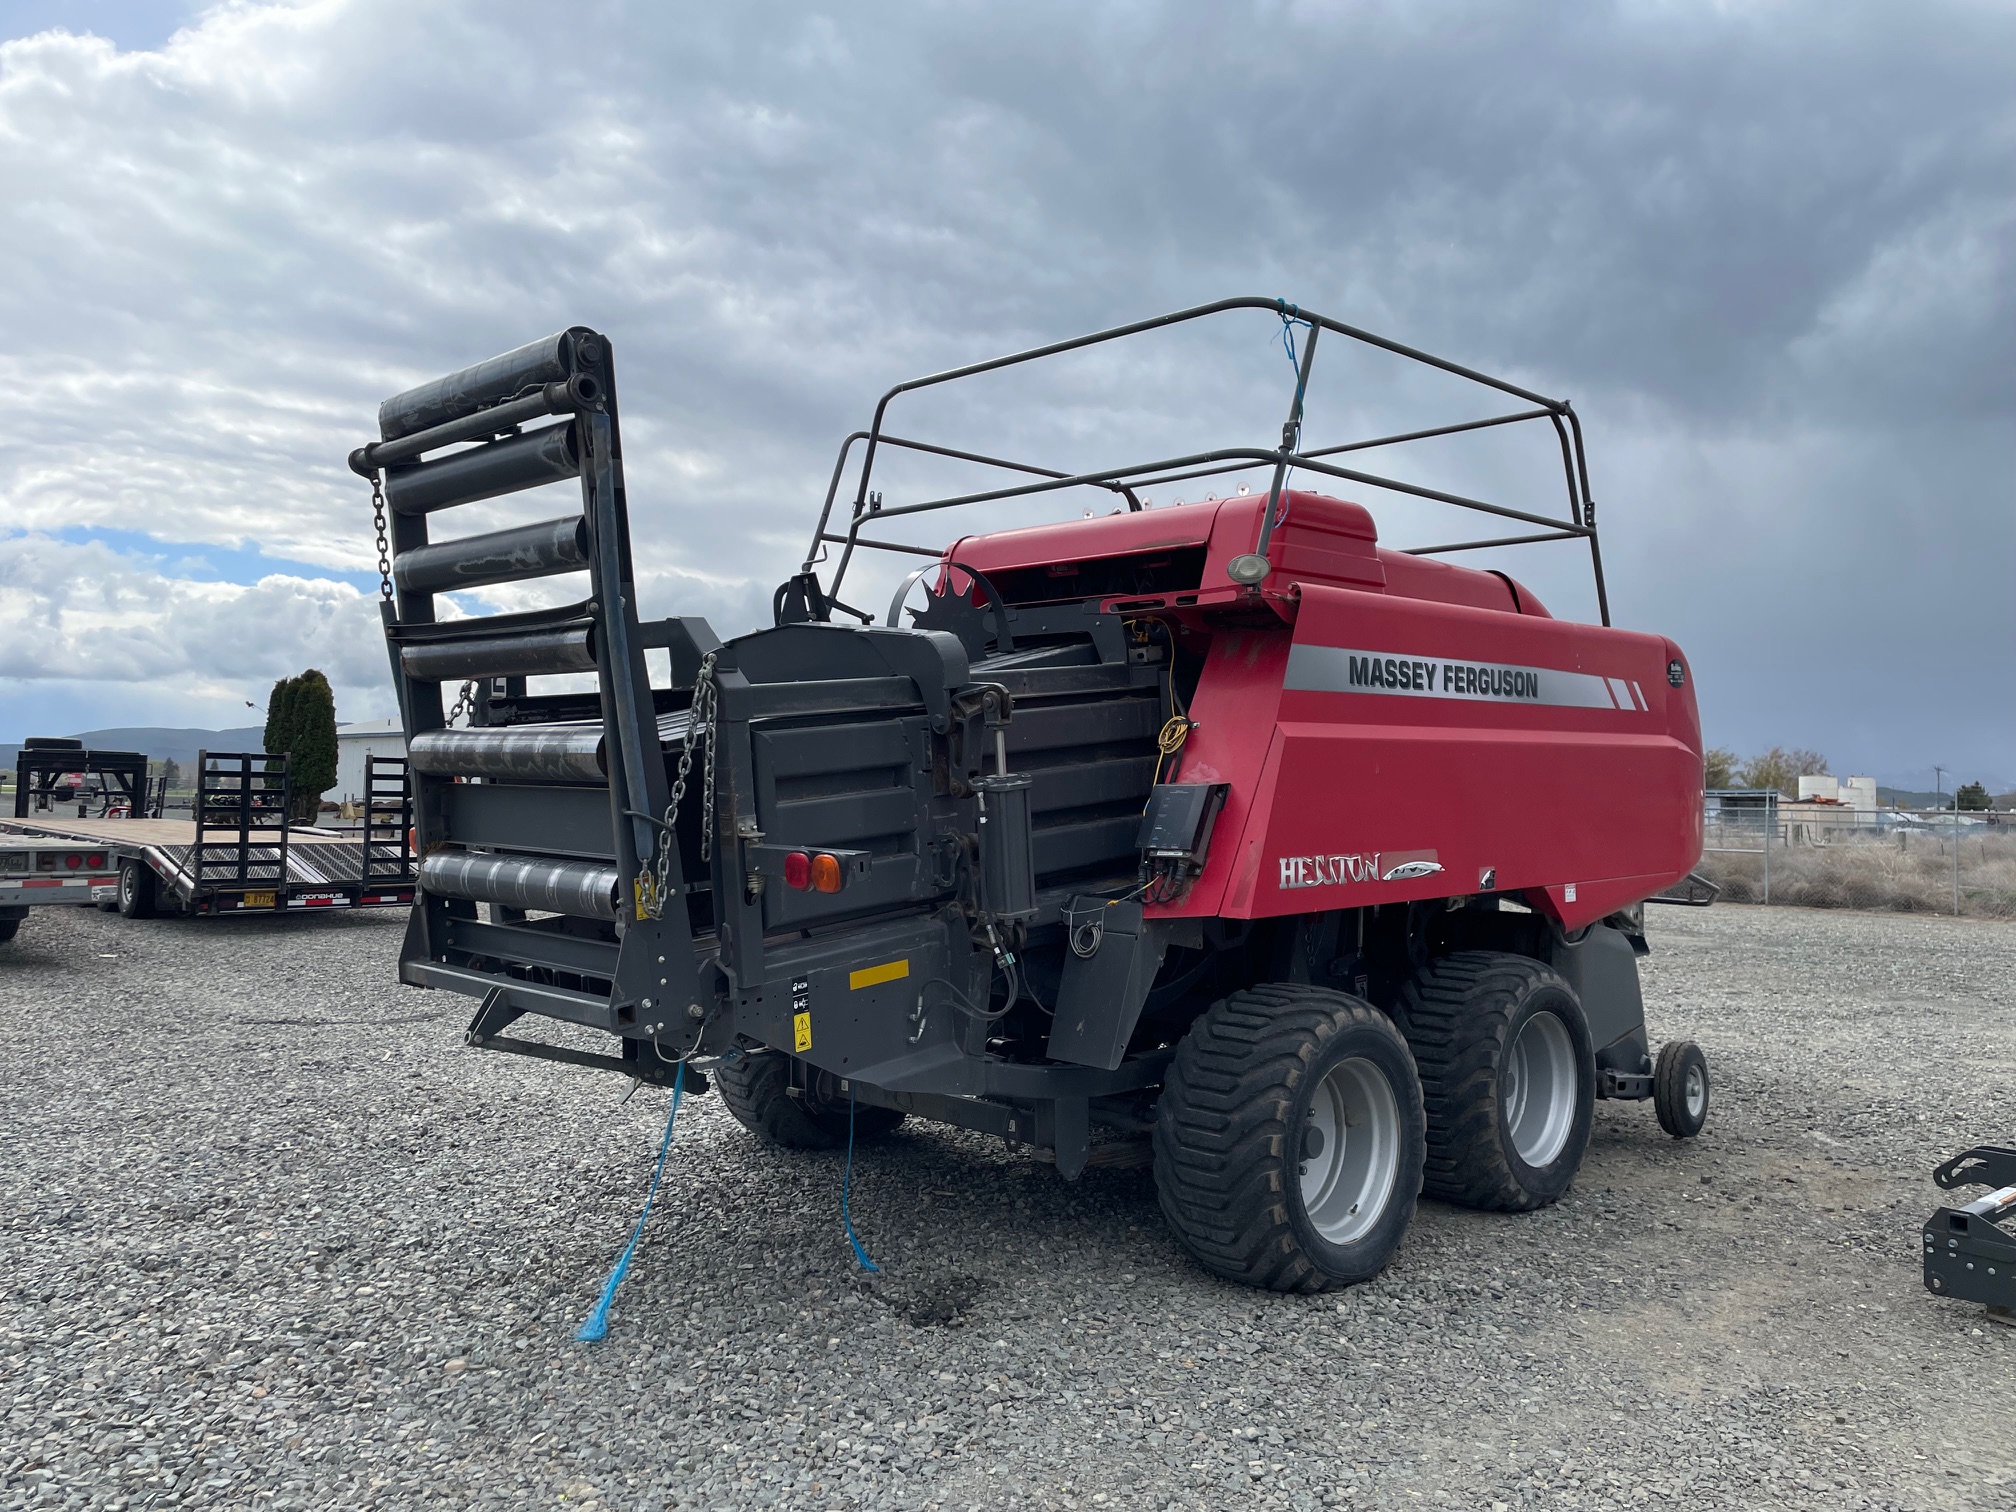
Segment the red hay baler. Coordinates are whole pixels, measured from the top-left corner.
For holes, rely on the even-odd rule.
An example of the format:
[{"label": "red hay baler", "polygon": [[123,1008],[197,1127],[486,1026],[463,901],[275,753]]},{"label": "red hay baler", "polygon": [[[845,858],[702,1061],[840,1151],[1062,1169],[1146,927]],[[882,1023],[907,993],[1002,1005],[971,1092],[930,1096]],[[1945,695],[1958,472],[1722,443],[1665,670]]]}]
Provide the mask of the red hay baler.
[{"label": "red hay baler", "polygon": [[[773,627],[721,642],[700,619],[638,617],[608,340],[580,327],[392,398],[352,464],[377,485],[389,535],[386,625],[415,771],[422,893],[400,967],[404,981],[480,997],[469,1043],[722,1094],[734,1116],[774,1143],[819,1148],[930,1118],[1030,1146],[1074,1179],[1089,1165],[1150,1161],[1172,1231],[1213,1272],[1256,1285],[1306,1291],[1371,1276],[1391,1258],[1421,1192],[1478,1207],[1526,1210],[1558,1199],[1581,1166],[1596,1098],[1650,1099],[1670,1134],[1694,1135],[1707,1117],[1708,1070],[1691,1043],[1650,1050],[1637,977],[1645,901],[1686,876],[1702,847],[1702,746],[1689,665],[1670,640],[1611,628],[1578,420],[1563,403],[1273,300],[1235,299],[898,385],[843,448],[804,567],[776,590]],[[885,413],[904,393],[1239,310],[1282,322],[1296,367],[1281,441],[1076,472],[891,435]],[[1301,423],[1319,336],[1374,346],[1519,401],[1514,412],[1342,445],[1305,446]],[[1520,423],[1558,438],[1569,508],[1549,516],[1342,466],[1345,454]],[[1559,540],[1587,546],[1601,624],[1560,620],[1515,578],[1440,561],[1455,550]],[[1519,522],[1520,534],[1402,551],[1382,547],[1367,509],[1300,484],[1302,478],[1412,496]],[[1106,501],[1083,519],[922,544],[891,539],[913,515],[1069,491]],[[432,542],[425,522],[440,509],[577,477],[581,512],[484,535]],[[587,575],[582,599],[552,610],[438,620],[435,593],[566,572]],[[869,485],[891,449],[993,472],[991,487],[891,503]],[[848,567],[867,549],[920,557],[880,623],[842,599]],[[603,1054],[506,1032],[529,1015],[594,1026],[616,1042]],[[1236,493],[1158,509],[1145,491],[1244,476]],[[441,687],[459,678],[468,727],[452,725]],[[557,690],[545,676],[586,672],[594,693]],[[836,501],[859,448],[846,523]]]}]

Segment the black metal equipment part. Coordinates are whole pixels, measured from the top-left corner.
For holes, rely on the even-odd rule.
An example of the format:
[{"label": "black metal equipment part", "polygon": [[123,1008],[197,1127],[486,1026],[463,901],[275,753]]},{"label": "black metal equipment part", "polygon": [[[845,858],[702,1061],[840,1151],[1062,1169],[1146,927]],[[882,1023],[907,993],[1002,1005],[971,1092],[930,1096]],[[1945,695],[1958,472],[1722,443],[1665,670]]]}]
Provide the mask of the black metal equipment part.
[{"label": "black metal equipment part", "polygon": [[[136,817],[148,817],[153,796],[147,777],[147,758],[140,753],[90,750],[80,742],[41,739],[25,743],[16,758],[14,817],[27,818],[32,810],[45,813],[69,791],[61,787],[61,779],[70,775],[95,776],[119,789],[131,814]],[[101,809],[110,806],[112,796],[109,786],[101,795]],[[84,794],[78,793],[77,801],[89,803]]]},{"label": "black metal equipment part", "polygon": [[290,797],[289,758],[285,755],[198,752],[193,812],[196,830],[188,861],[193,890],[200,895],[222,886],[247,895],[243,907],[261,906],[277,911],[285,910]]},{"label": "black metal equipment part", "polygon": [[[900,516],[1082,487],[1097,487],[1124,497],[1130,510],[1141,508],[1136,489],[1233,474],[1263,466],[1271,471],[1269,501],[1253,551],[1255,583],[1267,572],[1266,556],[1287,474],[1294,468],[1536,526],[1533,533],[1412,548],[1412,554],[1428,555],[1561,540],[1587,540],[1601,624],[1611,623],[1580,422],[1571,405],[1276,299],[1238,296],[900,383],[881,396],[869,428],[844,440],[801,574],[811,574],[832,543],[843,548],[822,600],[834,608],[856,546],[936,558],[941,548],[864,538],[863,525]],[[1072,474],[895,437],[882,430],[888,407],[899,395],[1229,312],[1265,311],[1308,331],[1297,360],[1297,378],[1279,448],[1223,448]],[[1313,369],[1318,335],[1326,331],[1516,398],[1534,407],[1448,425],[1313,448],[1301,446],[1303,407]],[[1557,436],[1567,493],[1568,518],[1534,513],[1338,465],[1323,458],[1525,422],[1546,422]],[[869,487],[880,448],[904,449],[1025,473],[1041,481],[888,506]],[[856,482],[851,521],[843,533],[829,530],[839,485],[855,442],[867,442]]]},{"label": "black metal equipment part", "polygon": [[1963,1207],[1940,1207],[1923,1227],[1924,1285],[1934,1295],[1984,1303],[1992,1320],[2016,1326],[2016,1233],[2001,1225],[2006,1220],[2016,1221],[2016,1149],[1980,1145],[1948,1161],[1934,1171],[1934,1182],[1945,1191],[1974,1185],[1997,1188],[1987,1196]]}]

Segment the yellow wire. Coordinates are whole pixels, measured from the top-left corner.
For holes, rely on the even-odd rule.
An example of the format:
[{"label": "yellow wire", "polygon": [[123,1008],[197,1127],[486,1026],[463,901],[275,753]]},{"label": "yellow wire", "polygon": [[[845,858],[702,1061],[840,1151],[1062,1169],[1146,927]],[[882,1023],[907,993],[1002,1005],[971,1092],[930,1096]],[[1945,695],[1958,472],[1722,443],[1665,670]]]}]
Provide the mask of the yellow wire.
[{"label": "yellow wire", "polygon": [[1163,760],[1174,755],[1183,747],[1194,724],[1187,716],[1180,713],[1167,720],[1157,736],[1158,755],[1153,782],[1159,783]]}]

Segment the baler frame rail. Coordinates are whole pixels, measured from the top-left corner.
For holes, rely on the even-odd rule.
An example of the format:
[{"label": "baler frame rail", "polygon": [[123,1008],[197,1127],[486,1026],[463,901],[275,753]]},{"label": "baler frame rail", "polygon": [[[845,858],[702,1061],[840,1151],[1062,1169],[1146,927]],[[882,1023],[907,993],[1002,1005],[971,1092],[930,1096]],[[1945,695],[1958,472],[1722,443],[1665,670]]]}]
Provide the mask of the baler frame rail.
[{"label": "baler frame rail", "polygon": [[[1412,547],[1408,554],[1430,555],[1563,540],[1587,540],[1601,624],[1611,623],[1581,426],[1571,404],[1318,314],[1282,300],[1248,296],[1214,302],[898,383],[880,397],[869,429],[853,433],[843,442],[801,574],[809,574],[828,559],[828,546],[842,547],[823,604],[839,607],[837,596],[857,547],[936,557],[941,550],[862,537],[863,525],[879,519],[1086,487],[1101,488],[1124,496],[1130,511],[1142,507],[1136,489],[1233,473],[1271,464],[1273,475],[1254,555],[1264,559],[1288,473],[1296,468],[1544,528],[1540,533]],[[1220,449],[1070,475],[1031,463],[1002,459],[887,434],[882,429],[890,403],[903,394],[1231,311],[1262,310],[1278,315],[1288,332],[1298,321],[1309,329],[1298,358],[1295,390],[1279,447]],[[1305,450],[1300,444],[1303,405],[1313,369],[1317,336],[1324,330],[1526,401],[1533,409]],[[1570,518],[1560,519],[1329,463],[1320,459],[1353,452],[1541,420],[1551,423],[1560,446]],[[879,450],[887,446],[1036,475],[1037,482],[887,506],[869,488]],[[830,528],[841,481],[856,442],[865,442],[848,527],[839,533]]]}]

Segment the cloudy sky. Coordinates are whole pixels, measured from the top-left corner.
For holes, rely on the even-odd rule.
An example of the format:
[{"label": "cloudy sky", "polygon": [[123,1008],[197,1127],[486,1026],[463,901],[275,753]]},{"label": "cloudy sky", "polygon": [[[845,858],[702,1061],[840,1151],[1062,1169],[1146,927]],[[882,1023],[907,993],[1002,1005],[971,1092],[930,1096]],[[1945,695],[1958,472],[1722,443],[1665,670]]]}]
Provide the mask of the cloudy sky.
[{"label": "cloudy sky", "polygon": [[[1277,295],[1575,401],[1588,431],[1616,621],[1669,634],[1689,649],[1712,742],[1815,746],[1845,770],[1929,785],[1931,766],[2016,783],[2016,7],[2004,0],[1779,3],[885,4],[814,6],[319,0],[296,4],[14,0],[0,10],[0,645],[0,740],[111,724],[241,724],[276,677],[315,664],[331,675],[345,719],[389,713],[365,493],[341,462],[393,390],[576,322],[614,337],[647,613],[706,613],[724,633],[751,627],[802,552],[836,446],[894,380],[1230,293]],[[1278,325],[1253,315],[901,412],[903,430],[1096,465],[1202,444],[1265,444],[1287,399]],[[1473,394],[1332,350],[1309,405],[1311,442],[1487,413]],[[1543,438],[1502,438],[1380,464],[1529,507],[1560,497]],[[1561,614],[1591,612],[1583,561],[1559,545],[1503,555]],[[1445,538],[1451,521],[1367,492],[1392,544]],[[891,471],[890,502],[944,478]],[[510,503],[470,524],[538,517]]]}]

